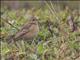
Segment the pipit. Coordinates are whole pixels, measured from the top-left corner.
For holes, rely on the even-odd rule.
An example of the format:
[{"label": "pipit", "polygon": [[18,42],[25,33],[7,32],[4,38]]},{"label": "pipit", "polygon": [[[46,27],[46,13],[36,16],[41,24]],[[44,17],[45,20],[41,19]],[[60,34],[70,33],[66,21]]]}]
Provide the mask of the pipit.
[{"label": "pipit", "polygon": [[36,37],[39,31],[38,20],[37,22],[38,19],[36,17],[32,16],[30,20],[22,26],[22,27],[14,36],[13,35],[11,39],[9,39],[11,43],[11,40],[15,41],[20,40],[26,40],[26,41],[30,40],[30,41],[35,37]]}]

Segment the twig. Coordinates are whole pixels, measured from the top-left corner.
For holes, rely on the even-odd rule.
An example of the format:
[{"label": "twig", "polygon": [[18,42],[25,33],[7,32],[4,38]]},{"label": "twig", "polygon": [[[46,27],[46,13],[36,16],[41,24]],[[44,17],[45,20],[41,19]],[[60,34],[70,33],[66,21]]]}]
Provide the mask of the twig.
[{"label": "twig", "polygon": [[50,4],[51,2],[51,6],[50,8],[50,5],[46,2],[48,1],[44,1],[45,3],[48,7],[52,13],[54,15],[55,15],[57,20],[60,20],[58,16],[56,15],[56,11],[53,9],[52,10],[51,8],[52,7],[53,8],[51,1]]},{"label": "twig", "polygon": [[19,29],[15,26],[10,23],[3,18],[1,16],[2,21],[3,21],[11,26],[19,31]]}]

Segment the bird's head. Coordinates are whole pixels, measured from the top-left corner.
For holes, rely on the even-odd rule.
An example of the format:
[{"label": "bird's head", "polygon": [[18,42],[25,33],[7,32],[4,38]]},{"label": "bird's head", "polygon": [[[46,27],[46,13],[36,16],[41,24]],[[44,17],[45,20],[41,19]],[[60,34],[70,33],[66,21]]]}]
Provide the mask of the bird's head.
[{"label": "bird's head", "polygon": [[33,16],[32,16],[30,20],[30,23],[34,24],[38,24],[38,18]]}]

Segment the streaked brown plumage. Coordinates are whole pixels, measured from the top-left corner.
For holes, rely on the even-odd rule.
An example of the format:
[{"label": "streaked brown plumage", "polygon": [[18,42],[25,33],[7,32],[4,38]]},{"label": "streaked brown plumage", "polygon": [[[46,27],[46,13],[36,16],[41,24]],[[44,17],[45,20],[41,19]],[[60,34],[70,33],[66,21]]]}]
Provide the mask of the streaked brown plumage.
[{"label": "streaked brown plumage", "polygon": [[39,31],[38,21],[37,21],[36,17],[32,16],[34,17],[31,17],[30,21],[22,26],[22,28],[10,39],[15,41],[18,40],[22,40],[20,39],[25,40],[31,40],[35,37],[36,37]]}]

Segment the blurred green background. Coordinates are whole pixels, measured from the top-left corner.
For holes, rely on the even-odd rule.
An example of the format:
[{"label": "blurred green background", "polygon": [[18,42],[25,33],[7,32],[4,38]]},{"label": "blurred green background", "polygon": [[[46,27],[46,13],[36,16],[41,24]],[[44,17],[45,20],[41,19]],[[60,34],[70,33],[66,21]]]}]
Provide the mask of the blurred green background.
[{"label": "blurred green background", "polygon": [[[74,32],[71,32],[69,28],[69,24],[68,26],[66,22],[67,16],[71,13],[72,13],[73,10],[78,10],[78,13],[80,13],[80,1],[1,1],[1,8],[0,15],[1,13],[0,25],[1,29],[0,30],[1,35],[0,38],[1,43],[0,46],[1,44],[0,50],[1,60],[80,60],[80,15],[78,16],[79,15],[74,16],[74,21],[77,25],[78,30]],[[32,14],[33,14],[40,20],[38,20],[40,24],[39,25],[40,30],[38,35],[34,40],[35,42],[31,44],[28,43],[22,40],[21,41],[17,41],[17,46],[14,44],[8,44],[6,40],[6,38],[7,38],[12,35],[15,35],[18,30],[19,29],[20,29],[22,25],[26,23]],[[69,12],[67,11],[65,7],[68,6],[68,9],[71,11]],[[12,25],[8,24],[11,23]],[[50,31],[49,29],[50,27]]]}]

